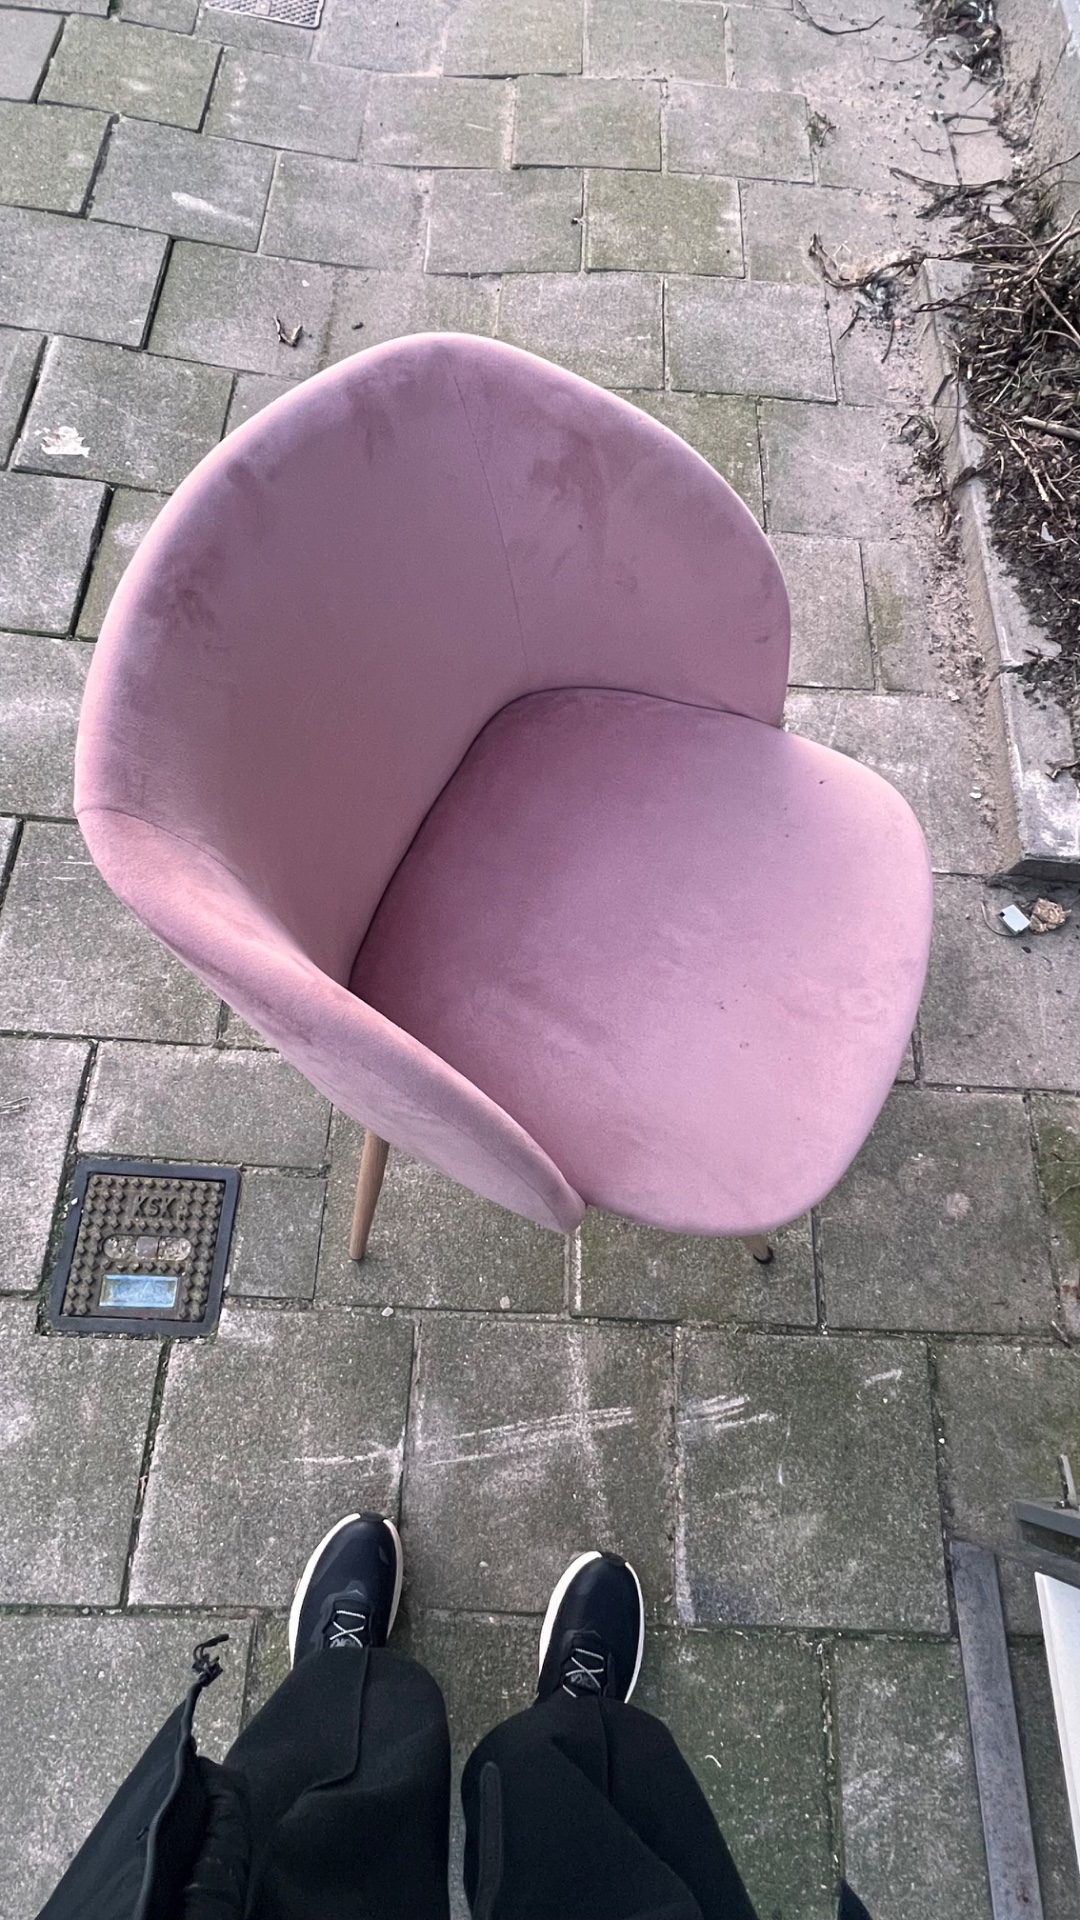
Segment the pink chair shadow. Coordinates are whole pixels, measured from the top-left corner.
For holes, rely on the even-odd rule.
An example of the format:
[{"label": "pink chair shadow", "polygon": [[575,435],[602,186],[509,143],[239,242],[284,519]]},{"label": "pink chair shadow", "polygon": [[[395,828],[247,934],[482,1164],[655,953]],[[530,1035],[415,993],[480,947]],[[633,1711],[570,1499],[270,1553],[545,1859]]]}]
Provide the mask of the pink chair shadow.
[{"label": "pink chair shadow", "polygon": [[924,840],[907,804],[883,779],[847,758],[780,730],[788,667],[788,606],[779,567],[763,534],[728,486],[677,437],[626,403],[530,355],[483,339],[431,334],[379,346],[312,379],[232,434],[178,489],[129,567],[102,629],[79,729],[75,805],[90,850],[105,879],[162,940],[342,1110],[367,1126],[351,1251],[362,1257],[389,1141],[530,1220],[569,1231],[593,1205],[669,1230],[742,1237],[765,1259],[768,1234],[824,1196],[854,1158],[892,1085],[917,1009],[928,954],[931,890]]}]

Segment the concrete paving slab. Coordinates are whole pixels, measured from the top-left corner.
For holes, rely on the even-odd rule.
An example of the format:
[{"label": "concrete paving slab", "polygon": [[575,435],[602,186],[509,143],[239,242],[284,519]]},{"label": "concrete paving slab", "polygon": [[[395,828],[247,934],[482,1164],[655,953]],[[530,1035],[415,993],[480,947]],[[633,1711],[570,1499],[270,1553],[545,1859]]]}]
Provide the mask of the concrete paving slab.
[{"label": "concrete paving slab", "polygon": [[590,74],[724,83],[725,77],[724,7],[706,4],[686,5],[679,0],[590,0],[587,69]]},{"label": "concrete paving slab", "polygon": [[791,1635],[661,1631],[647,1638],[641,1683],[634,1702],[666,1722],[708,1799],[759,1915],[798,1914],[801,1920],[832,1920],[836,1910],[822,1724],[823,1706],[817,1653],[810,1644]]},{"label": "concrete paving slab", "polygon": [[131,1580],[131,1597],[135,1603],[276,1607],[287,1603],[312,1547],[339,1517],[353,1511],[396,1512],[414,1335],[409,1320],[343,1310],[225,1308],[215,1340],[178,1345],[171,1354]]},{"label": "concrete paving slab", "polygon": [[666,345],[669,384],[678,389],[800,397],[833,401],[836,395],[825,305],[821,293],[811,289],[705,277],[673,276],[667,280],[665,299]]},{"label": "concrete paving slab", "polygon": [[1080,1337],[1080,1102],[1073,1098],[1038,1094],[1028,1097],[1040,1186],[1046,1205],[1052,1260],[1061,1295],[1061,1319],[1070,1338]]},{"label": "concrete paving slab", "polygon": [[328,365],[380,342],[416,332],[453,331],[489,335],[494,332],[498,282],[492,279],[375,271],[339,274],[324,358]]},{"label": "concrete paving slab", "polygon": [[191,1677],[191,1653],[196,1643],[227,1628],[230,1638],[222,1656],[222,1675],[200,1702],[195,1723],[198,1750],[220,1760],[238,1731],[250,1621],[187,1614],[183,1616],[8,1617],[0,1621],[1,1711],[5,1727],[4,1788],[6,1815],[0,1842],[0,1876],[5,1892],[5,1920],[32,1920],[114,1793],[158,1729],[183,1696]]},{"label": "concrete paving slab", "polygon": [[[1080,1085],[1080,924],[1075,915],[1061,931],[1039,937],[1006,938],[997,933],[1000,909],[1014,897],[1010,891],[983,887],[977,880],[941,879],[936,882],[935,926],[929,973],[920,1016],[926,1077],[930,1082],[1070,1091]],[[1038,888],[1029,888],[1018,896],[1025,899]]]},{"label": "concrete paving slab", "polygon": [[121,118],[113,128],[102,173],[95,184],[91,214],[95,219],[164,232],[182,238],[253,250],[257,247],[275,158],[270,150],[232,140],[218,140],[150,122]]},{"label": "concrete paving slab", "polygon": [[759,92],[673,81],[668,91],[665,112],[667,164],[671,171],[785,180],[813,179],[805,99],[798,93]]},{"label": "concrete paving slab", "polygon": [[233,393],[226,422],[226,432],[230,432],[275,400],[291,390],[298,383],[286,379],[255,374],[239,374],[234,384]]},{"label": "concrete paving slab", "polygon": [[510,84],[496,80],[384,74],[374,77],[363,128],[363,156],[368,163],[423,168],[454,167],[496,168],[504,158],[512,101]]},{"label": "concrete paving slab", "polygon": [[805,1218],[775,1237],[774,1260],[767,1268],[756,1263],[738,1241],[669,1234],[638,1226],[617,1216],[590,1209],[580,1228],[580,1250],[572,1256],[571,1304],[576,1313],[611,1318],[728,1324],[746,1322],[812,1326],[816,1319],[816,1296],[810,1220]]},{"label": "concrete paving slab", "polygon": [[580,73],[582,62],[583,10],[579,0],[519,0],[511,10],[500,0],[460,0],[450,15],[443,42],[442,71],[448,75],[516,75],[528,73]]},{"label": "concrete paving slab", "polygon": [[231,395],[232,375],[226,370],[128,350],[102,343],[63,338],[50,342],[13,463],[17,469],[70,474],[168,493],[220,440]]},{"label": "concrete paving slab", "polygon": [[792,651],[789,678],[792,686],[873,689],[874,671],[859,543],[846,539],[784,534],[775,534],[771,540],[785,578],[792,610]]},{"label": "concrete paving slab", "polygon": [[838,1645],[835,1650],[835,1732],[839,1759],[846,1878],[878,1920],[936,1920],[945,1911],[956,1920],[990,1920],[991,1908],[959,1649],[956,1645],[874,1643]]},{"label": "concrete paving slab", "polygon": [[453,0],[414,0],[406,10],[398,0],[370,0],[360,9],[347,0],[326,0],[322,24],[313,52],[313,58],[379,71],[423,72],[435,67],[445,30],[453,10]]},{"label": "concrete paving slab", "polygon": [[363,267],[388,268],[419,266],[425,205],[419,176],[398,168],[358,166],[353,163],[287,152],[279,157],[261,242],[263,253]]},{"label": "concrete paving slab", "polygon": [[[622,170],[594,170],[588,175],[587,264],[590,269],[618,269],[710,275],[739,275],[743,272],[738,188],[733,181]],[[673,0],[661,1],[674,10]],[[678,0],[681,11],[690,10]]]},{"label": "concrete paving slab", "polygon": [[[151,350],[165,355],[298,379],[317,370],[334,292],[334,274],[324,266],[265,257],[179,240],[173,248],[149,343]],[[288,335],[299,325],[303,330],[295,346],[288,345],[279,332],[277,320]]]},{"label": "concrete paving slab", "polygon": [[676,1557],[679,1615],[686,1624],[786,1625],[916,1632],[948,1630],[925,1347],[920,1342],[834,1337],[690,1333],[679,1336],[678,1424],[682,1494]]},{"label": "concrete paving slab", "polygon": [[27,396],[36,371],[43,343],[43,335],[0,327],[0,464],[6,463],[15,440],[25,407]]},{"label": "concrete paving slab", "polygon": [[392,1149],[366,1256],[361,1264],[348,1259],[348,1242],[363,1130],[338,1112],[332,1122],[330,1142],[331,1168],[319,1260],[318,1302],[450,1308],[491,1312],[562,1312],[565,1301],[566,1243],[561,1235],[539,1227],[477,1196],[418,1161]]},{"label": "concrete paving slab", "polygon": [[0,207],[0,324],[140,345],[159,279],[166,243],[163,236],[72,220],[53,213]]},{"label": "concrete paving slab", "polygon": [[820,1208],[826,1318],[834,1326],[934,1329],[951,1332],[1047,1332],[1056,1308],[1045,1216],[1038,1193],[1027,1113],[1019,1096],[968,1094],[899,1088],[892,1095],[854,1166]]},{"label": "concrete paving slab", "polygon": [[357,154],[369,89],[369,77],[350,70],[293,58],[227,47],[222,57],[205,126],[206,133],[252,143],[352,159]]},{"label": "concrete paving slab", "polygon": [[228,1291],[231,1295],[311,1301],[314,1295],[316,1265],[325,1198],[325,1181],[310,1175],[251,1170],[243,1174],[229,1260]]},{"label": "concrete paving slab", "polygon": [[0,1043],[0,1243],[0,1293],[35,1291],[41,1282],[66,1151],[88,1055],[87,1046],[76,1042],[1,1038]]},{"label": "concrete paving slab", "polygon": [[575,1553],[595,1540],[630,1543],[653,1615],[670,1616],[672,1500],[670,1336],[659,1329],[587,1326],[449,1316],[428,1318],[422,1324],[410,1419],[410,1450],[402,1509],[416,1606],[537,1613],[545,1608],[554,1579]]},{"label": "concrete paving slab", "polygon": [[772,281],[794,281],[820,286],[823,276],[808,252],[816,232],[827,254],[841,265],[854,265],[903,250],[914,238],[915,221],[901,198],[778,180],[749,180],[742,187],[745,228],[744,240],[748,271],[753,278]]},{"label": "concrete paving slab", "polygon": [[246,1726],[286,1677],[290,1669],[288,1650],[288,1615],[284,1610],[271,1614],[261,1614],[256,1623],[244,1697],[244,1704],[241,1725]]},{"label": "concrete paving slab", "polygon": [[[814,101],[850,98],[869,84],[870,53],[894,54],[898,51],[889,33],[849,35],[824,34],[790,8],[735,4],[727,8],[733,84],[738,89],[787,92],[803,91],[813,95]],[[900,51],[907,52],[913,43],[910,35]],[[822,16],[831,25],[831,16]]]},{"label": "concrete paving slab", "polygon": [[199,0],[120,0],[120,17],[124,20],[144,25],[186,34],[193,30],[199,12]]},{"label": "concrete paving slab", "polygon": [[114,592],[128,564],[165,502],[166,495],[119,488],[113,493],[100,543],[95,553],[90,582],[80,608],[76,629],[79,637],[96,638]]},{"label": "concrete paving slab", "polygon": [[1059,1346],[959,1340],[939,1343],[936,1354],[937,1398],[944,1440],[942,1453],[949,1532],[1000,1552],[999,1575],[1007,1624],[1014,1633],[1038,1633],[1041,1628],[1033,1575],[1006,1555],[1025,1544],[1047,1549],[1048,1536],[1031,1533],[1029,1541],[1011,1513],[1015,1499],[1057,1497],[1061,1488],[1055,1456],[1062,1451],[1080,1455],[1080,1356]]},{"label": "concrete paving slab", "polygon": [[180,35],[122,23],[72,16],[68,20],[39,96],[43,100],[88,107],[195,129],[200,125],[217,65],[218,50],[211,44]]},{"label": "concrete paving slab", "polygon": [[941,691],[942,676],[933,651],[928,588],[919,543],[911,539],[865,541],[862,548],[869,616],[884,687],[889,691],[933,693]]},{"label": "concrete paving slab", "polygon": [[86,196],[108,124],[108,115],[79,108],[65,108],[0,101],[0,197],[6,204],[78,214]]},{"label": "concrete paving slab", "polygon": [[895,98],[862,93],[857,110],[838,117],[838,123],[822,142],[817,158],[818,177],[822,184],[888,192],[895,182],[895,167],[918,173],[921,179],[950,185],[956,177],[946,127],[940,122],[938,102],[919,94],[909,99],[906,111],[898,111]]},{"label": "concrete paving slab", "polygon": [[0,818],[0,889],[7,878],[12,859],[12,854],[18,829],[21,824],[18,820],[11,818]]},{"label": "concrete paving slab", "polygon": [[[109,0],[79,0],[78,4],[67,7],[64,13],[71,14],[77,13],[99,15],[107,14]],[[56,0],[24,0],[28,9],[53,11]]]},{"label": "concrete paving slab", "polygon": [[8,473],[0,474],[0,627],[41,633],[64,634],[71,624],[104,505],[105,487],[86,481]]},{"label": "concrete paving slab", "polygon": [[329,1105],[290,1065],[268,1051],[193,1047],[152,1047],[105,1043],[99,1047],[79,1131],[80,1152],[96,1154],[168,1158],[272,1167],[321,1168],[325,1160]]},{"label": "concrete paving slab", "polygon": [[439,171],[433,176],[426,267],[428,273],[577,272],[581,258],[582,206],[582,176],[579,169],[520,168],[508,173],[467,169]]},{"label": "concrete paving slab", "polygon": [[30,100],[35,93],[63,24],[63,15],[49,12],[30,12],[5,8],[0,13],[0,99]]},{"label": "concrete paving slab", "polygon": [[900,485],[901,473],[907,473],[897,438],[898,421],[890,411],[850,406],[825,407],[767,398],[760,409],[767,512],[770,531],[829,534],[876,538],[909,531],[913,514],[912,495]]},{"label": "concrete paving slab", "polygon": [[0,634],[0,809],[71,818],[73,808],[71,788],[75,737],[81,700],[92,649],[86,645],[31,636]]},{"label": "concrete paving slab", "polygon": [[1044,1920],[1068,1920],[1080,1910],[1080,1881],[1045,1654],[1040,1644],[1014,1645],[1009,1654],[1033,1828]]},{"label": "concrete paving slab", "polygon": [[266,53],[307,61],[316,52],[320,36],[312,31],[267,18],[225,9],[201,0],[194,31],[196,37],[239,48],[249,52]]},{"label": "concrete paving slab", "polygon": [[667,426],[687,442],[725,478],[760,523],[764,516],[756,410],[750,397],[698,395],[630,390],[623,396]]},{"label": "concrete paving slab", "polygon": [[612,167],[657,171],[661,164],[660,125],[660,89],[657,83],[631,80],[587,78],[556,79],[526,76],[517,83],[513,139],[513,165]]},{"label": "concrete paving slab", "polygon": [[553,360],[604,387],[662,388],[661,279],[646,275],[610,273],[581,276],[537,274],[507,276],[502,285],[498,323],[499,337]]},{"label": "concrete paving slab", "polygon": [[919,696],[824,691],[790,694],[786,708],[788,725],[793,730],[871,766],[901,792],[915,811],[926,836],[935,871],[984,872],[996,866],[996,844],[981,796],[985,790],[979,746],[964,712],[946,700]]},{"label": "concrete paving slab", "polygon": [[121,1593],[158,1357],[158,1343],[41,1336],[35,1331],[34,1308],[26,1301],[0,1302],[0,1401],[4,1444],[0,1452],[0,1492],[5,1520],[0,1545],[0,1602],[21,1605],[116,1605]]},{"label": "concrete paving slab", "polygon": [[[217,1001],[139,924],[99,877],[77,826],[31,822],[25,828],[0,919],[0,1026],[43,1033],[117,1034],[136,1039],[208,1040],[216,1029]],[[94,954],[94,967],[87,967],[87,952]]]}]

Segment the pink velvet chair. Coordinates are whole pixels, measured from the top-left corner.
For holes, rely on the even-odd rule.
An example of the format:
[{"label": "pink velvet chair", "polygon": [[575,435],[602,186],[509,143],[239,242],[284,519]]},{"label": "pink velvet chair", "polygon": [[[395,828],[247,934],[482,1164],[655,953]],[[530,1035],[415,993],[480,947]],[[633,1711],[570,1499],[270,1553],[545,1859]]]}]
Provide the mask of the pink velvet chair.
[{"label": "pink velvet chair", "polygon": [[928,950],[931,892],[924,840],[906,803],[885,781],[848,758],[780,730],[788,667],[788,605],[770,545],[730,488],[680,439],[626,403],[530,355],[483,339],[431,334],[376,347],[312,379],[234,432],[180,487],[130,565],[101,632],[80,725],[75,803],[88,847],[111,888],[201,977],[337,1105],[367,1127],[351,1252],[362,1257],[389,1141],[530,1220],[568,1231],[591,1204],[664,1229],[741,1238],[768,1259],[767,1234],[824,1196],[855,1156],[892,1085],[918,1006]]}]

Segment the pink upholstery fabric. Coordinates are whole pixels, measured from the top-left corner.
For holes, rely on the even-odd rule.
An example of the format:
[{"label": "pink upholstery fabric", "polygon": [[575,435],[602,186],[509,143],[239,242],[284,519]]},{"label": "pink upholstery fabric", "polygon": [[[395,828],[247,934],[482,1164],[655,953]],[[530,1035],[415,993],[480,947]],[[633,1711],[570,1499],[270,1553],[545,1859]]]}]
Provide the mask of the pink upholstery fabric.
[{"label": "pink upholstery fabric", "polygon": [[488,341],[437,334],[380,346],[309,381],[230,436],[177,490],[127,572],[103,626],[87,688],[76,760],[76,806],[89,848],[109,884],[164,940],[346,1112],[480,1192],[550,1226],[571,1227],[583,1212],[580,1191],[517,1113],[347,987],[356,958],[381,897],[427,814],[488,720],[524,696],[566,686],[620,689],[778,725],[787,674],[787,603],[769,545],[732,491],[682,442],[628,405],[533,357]]},{"label": "pink upholstery fabric", "polygon": [[746,718],[620,692],[569,690],[525,697],[493,718],[432,810],[382,901],[357,959],[352,988],[515,1114],[587,1202],[671,1230],[740,1235],[782,1224],[828,1192],[862,1143],[890,1087],[915,1016],[923,978],[929,885],[920,831],[905,802],[879,777],[842,756]]}]

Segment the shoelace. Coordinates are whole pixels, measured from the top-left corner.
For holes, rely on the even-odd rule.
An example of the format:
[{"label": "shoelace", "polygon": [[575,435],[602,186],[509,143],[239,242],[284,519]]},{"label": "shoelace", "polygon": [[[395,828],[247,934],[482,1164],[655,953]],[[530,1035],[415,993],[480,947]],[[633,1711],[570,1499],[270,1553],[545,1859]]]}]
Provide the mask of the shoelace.
[{"label": "shoelace", "polygon": [[576,1647],[571,1648],[562,1678],[562,1690],[572,1695],[589,1692],[602,1693],[606,1662],[603,1654],[588,1648]]},{"label": "shoelace", "polygon": [[[327,1645],[332,1648],[351,1646],[362,1648],[367,1644],[366,1638],[369,1622],[368,1614],[339,1606],[335,1609],[328,1626]],[[356,1624],[349,1625],[350,1620]]]}]

